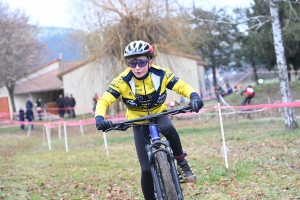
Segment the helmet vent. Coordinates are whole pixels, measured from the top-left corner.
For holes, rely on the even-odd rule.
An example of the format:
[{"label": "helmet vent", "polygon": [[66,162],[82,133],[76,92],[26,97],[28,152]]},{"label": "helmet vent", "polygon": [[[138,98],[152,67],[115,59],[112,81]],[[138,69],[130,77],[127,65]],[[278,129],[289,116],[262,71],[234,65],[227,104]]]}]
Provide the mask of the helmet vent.
[{"label": "helmet vent", "polygon": [[129,44],[125,47],[124,53],[124,57],[127,58],[134,56],[143,55],[152,57],[154,50],[152,46],[148,43],[141,40],[137,41],[134,41]]},{"label": "helmet vent", "polygon": [[138,49],[141,49],[142,45],[142,43],[140,43],[138,47]]}]

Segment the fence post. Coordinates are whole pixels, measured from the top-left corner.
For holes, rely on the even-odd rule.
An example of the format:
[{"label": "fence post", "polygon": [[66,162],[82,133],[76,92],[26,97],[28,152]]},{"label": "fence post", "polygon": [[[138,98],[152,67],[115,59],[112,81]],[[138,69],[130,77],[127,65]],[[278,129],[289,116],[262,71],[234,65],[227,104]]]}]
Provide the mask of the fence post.
[{"label": "fence post", "polygon": [[65,142],[66,152],[68,152],[68,146],[67,135],[66,122],[64,122],[64,134]]},{"label": "fence post", "polygon": [[227,156],[228,148],[226,147],[225,140],[223,125],[222,118],[220,103],[218,103],[219,115],[221,129],[222,137],[223,144],[222,147],[222,156],[224,157],[225,161],[225,166],[227,170],[228,167],[228,163]]},{"label": "fence post", "polygon": [[80,122],[80,126],[81,136],[84,136],[83,128],[82,124],[82,120],[78,121]]},{"label": "fence post", "polygon": [[103,132],[103,135],[105,147],[106,156],[109,156],[108,147],[107,143],[106,134],[107,133]]}]

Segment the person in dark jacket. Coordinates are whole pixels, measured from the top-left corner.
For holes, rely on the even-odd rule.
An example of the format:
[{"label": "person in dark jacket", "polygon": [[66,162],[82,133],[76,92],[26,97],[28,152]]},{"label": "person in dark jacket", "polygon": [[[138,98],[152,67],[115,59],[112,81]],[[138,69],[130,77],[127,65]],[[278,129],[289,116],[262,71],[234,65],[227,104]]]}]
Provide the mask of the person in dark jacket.
[{"label": "person in dark jacket", "polygon": [[56,101],[57,107],[58,105],[58,110],[60,118],[64,118],[65,108],[65,104],[64,99],[62,94],[61,93]]},{"label": "person in dark jacket", "polygon": [[70,94],[70,105],[69,103],[70,107],[70,113],[72,118],[76,118],[76,114],[75,113],[74,108],[76,104],[75,98],[71,95],[73,94]]},{"label": "person in dark jacket", "polygon": [[231,86],[227,83],[226,86],[227,89],[226,96],[232,94],[233,92],[233,90]]},{"label": "person in dark jacket", "polygon": [[215,94],[216,92],[216,96],[218,103],[220,100],[220,96],[223,97],[226,95],[226,94],[223,88],[219,85],[216,86]]},{"label": "person in dark jacket", "polygon": [[42,120],[42,105],[41,98],[37,98],[36,103],[36,111],[38,114],[39,120]]},{"label": "person in dark jacket", "polygon": [[32,109],[33,108],[33,104],[28,96],[25,107],[26,109],[28,107]]},{"label": "person in dark jacket", "polygon": [[70,107],[70,99],[68,95],[69,94],[65,94],[64,102],[66,111],[67,111],[68,117],[69,118],[71,118],[71,114],[70,109],[71,105]]},{"label": "person in dark jacket", "polygon": [[32,130],[34,129],[34,127],[32,123],[32,122],[34,119],[34,114],[32,110],[32,109],[33,108],[27,107],[26,112],[26,118],[28,121],[30,125],[29,124],[29,129]]},{"label": "person in dark jacket", "polygon": [[92,100],[93,110],[95,112],[96,107],[98,99],[99,99],[99,97],[97,93],[95,93]]},{"label": "person in dark jacket", "polygon": [[25,124],[24,126],[25,117],[25,113],[23,109],[22,110],[22,106],[19,111],[19,115],[20,127],[21,130],[25,130]]}]

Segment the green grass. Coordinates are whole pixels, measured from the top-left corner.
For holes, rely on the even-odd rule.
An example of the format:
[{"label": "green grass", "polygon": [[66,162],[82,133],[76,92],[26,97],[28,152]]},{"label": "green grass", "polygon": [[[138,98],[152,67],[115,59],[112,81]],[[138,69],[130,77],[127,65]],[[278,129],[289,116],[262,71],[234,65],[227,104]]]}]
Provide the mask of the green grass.
[{"label": "green grass", "polygon": [[[37,126],[28,139],[27,132],[21,132],[15,129],[10,129],[6,133],[1,130],[0,139],[0,154],[1,158],[0,167],[0,199],[15,200],[38,199],[143,199],[140,184],[140,169],[135,150],[131,131],[121,132],[112,131],[107,134],[109,153],[108,158],[105,154],[104,144],[101,132],[95,132],[94,127],[84,127],[85,135],[81,136],[78,127],[68,127],[68,140],[69,152],[66,154],[64,138],[59,139],[56,129],[51,130],[51,151],[48,150],[47,142],[43,143],[43,133],[42,128]],[[188,155],[187,159],[197,175],[197,183],[182,184],[185,199],[267,199],[299,199],[300,171],[299,129],[291,131],[284,131],[284,120],[246,120],[239,118],[237,123],[232,119],[224,119],[224,127],[226,144],[229,149],[228,160],[229,168],[225,169],[225,161],[221,154],[222,141],[218,117],[207,116],[207,118],[172,121],[177,125],[183,146]]]}]

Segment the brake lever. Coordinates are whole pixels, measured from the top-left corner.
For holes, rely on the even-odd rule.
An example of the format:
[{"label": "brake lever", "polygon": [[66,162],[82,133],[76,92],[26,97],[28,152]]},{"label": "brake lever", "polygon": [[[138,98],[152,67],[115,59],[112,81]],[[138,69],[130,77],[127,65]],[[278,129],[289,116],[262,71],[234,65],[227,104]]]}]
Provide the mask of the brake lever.
[{"label": "brake lever", "polygon": [[177,113],[184,113],[191,112],[191,110],[185,110],[187,109],[183,110],[182,110]]},{"label": "brake lever", "polygon": [[105,131],[106,132],[113,130],[118,130],[123,131],[123,129],[127,126],[126,130],[130,127],[132,127],[132,124],[131,124],[119,123],[121,124],[117,124],[117,125],[110,128]]}]

